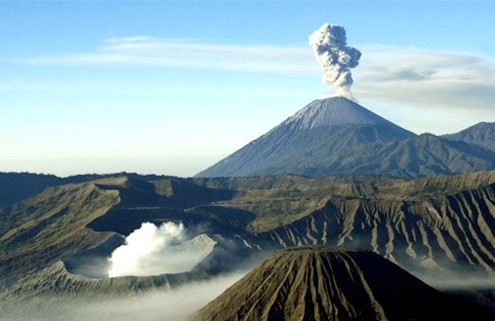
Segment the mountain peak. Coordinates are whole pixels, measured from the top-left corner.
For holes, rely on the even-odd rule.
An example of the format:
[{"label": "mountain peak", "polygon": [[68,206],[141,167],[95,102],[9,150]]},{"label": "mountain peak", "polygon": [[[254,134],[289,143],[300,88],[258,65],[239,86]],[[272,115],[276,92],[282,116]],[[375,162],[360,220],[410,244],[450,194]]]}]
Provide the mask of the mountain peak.
[{"label": "mountain peak", "polygon": [[359,125],[375,125],[390,126],[394,124],[370,111],[353,101],[343,97],[332,97],[330,98],[315,100],[292,116],[286,120],[283,124],[297,124],[298,129],[311,129],[321,127],[345,127]]},{"label": "mountain peak", "polygon": [[[240,176],[294,174],[309,176],[320,176],[338,173],[342,167],[339,165],[343,157],[348,157],[351,149],[368,145],[398,141],[415,136],[415,134],[396,125],[370,111],[356,103],[344,97],[333,97],[319,100],[315,100],[271,130],[234,153],[198,174],[199,177]],[[359,171],[358,174],[369,174],[369,172]]]},{"label": "mountain peak", "polygon": [[495,123],[491,122],[481,122],[457,133],[453,134],[444,135],[441,137],[451,141],[460,141],[468,144],[477,146],[486,149],[490,151],[495,152]]},{"label": "mountain peak", "polygon": [[271,321],[276,320],[297,321],[350,320],[434,320],[438,319],[461,320],[475,319],[484,320],[488,318],[437,291],[376,253],[352,250],[338,250],[326,248],[300,248],[277,252],[197,313],[195,320],[214,321]]}]

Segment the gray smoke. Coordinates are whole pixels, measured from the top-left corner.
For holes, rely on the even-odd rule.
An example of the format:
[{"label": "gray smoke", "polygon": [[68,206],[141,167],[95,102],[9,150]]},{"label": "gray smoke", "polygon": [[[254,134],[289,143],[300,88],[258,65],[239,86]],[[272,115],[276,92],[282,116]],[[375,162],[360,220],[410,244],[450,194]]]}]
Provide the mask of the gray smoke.
[{"label": "gray smoke", "polygon": [[350,88],[353,82],[350,68],[357,67],[361,55],[360,51],[352,47],[347,46],[346,32],[344,28],[338,25],[334,25],[326,23],[313,32],[309,37],[309,42],[314,52],[316,59],[320,65],[324,72],[323,77],[323,81],[332,85],[337,94],[346,96],[350,96]]}]

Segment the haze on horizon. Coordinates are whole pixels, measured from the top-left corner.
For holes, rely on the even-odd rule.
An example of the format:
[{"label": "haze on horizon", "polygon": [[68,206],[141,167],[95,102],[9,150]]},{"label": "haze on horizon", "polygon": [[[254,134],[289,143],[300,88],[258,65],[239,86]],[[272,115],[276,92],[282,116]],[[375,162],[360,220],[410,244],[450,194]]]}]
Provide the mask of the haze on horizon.
[{"label": "haze on horizon", "polygon": [[491,34],[495,23],[491,17],[495,4],[487,1],[382,2],[369,1],[316,2],[127,2],[123,3],[8,1],[0,3],[0,35],[3,41],[0,57],[0,148],[0,171],[22,171],[51,173],[63,176],[85,173],[133,172],[191,176],[263,134],[312,101],[332,94],[331,87],[321,83],[321,71],[307,42],[308,36],[326,21],[340,25],[347,30],[348,43],[362,53],[358,68],[353,69],[353,95],[360,104],[400,126],[417,133],[430,132],[436,134],[454,133],[480,121],[495,121],[495,42]]}]

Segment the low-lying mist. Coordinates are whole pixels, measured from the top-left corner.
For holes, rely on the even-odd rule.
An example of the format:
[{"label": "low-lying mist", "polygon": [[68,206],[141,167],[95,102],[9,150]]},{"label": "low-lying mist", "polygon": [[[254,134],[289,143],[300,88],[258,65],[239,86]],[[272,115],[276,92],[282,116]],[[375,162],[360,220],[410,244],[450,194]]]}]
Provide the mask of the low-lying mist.
[{"label": "low-lying mist", "polygon": [[475,289],[479,290],[486,289],[495,289],[495,279],[493,276],[485,275],[478,273],[465,273],[463,278],[456,276],[446,275],[444,272],[443,274],[439,272],[437,273],[432,272],[427,274],[417,275],[420,279],[429,285],[440,290],[451,290],[460,289],[458,290],[467,289]]},{"label": "low-lying mist", "polygon": [[185,319],[222,293],[227,288],[243,276],[247,272],[237,272],[237,273],[220,276],[210,280],[192,283],[170,291],[163,290],[122,299],[85,299],[42,296],[16,303],[0,303],[0,321],[79,321],[94,320],[117,321],[153,321],[157,320],[166,321],[179,321]]},{"label": "low-lying mist", "polygon": [[[436,258],[435,268],[430,268],[406,266],[398,265],[430,286],[435,288],[441,291],[455,289],[463,290],[470,289],[495,289],[495,279],[493,274],[480,268],[475,268],[450,261]],[[448,266],[448,270],[444,268]]]}]

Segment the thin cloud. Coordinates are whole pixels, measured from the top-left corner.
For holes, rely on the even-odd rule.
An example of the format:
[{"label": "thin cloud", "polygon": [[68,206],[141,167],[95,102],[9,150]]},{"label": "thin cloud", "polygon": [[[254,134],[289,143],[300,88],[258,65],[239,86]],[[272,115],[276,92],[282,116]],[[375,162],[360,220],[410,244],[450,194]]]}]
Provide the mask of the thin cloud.
[{"label": "thin cloud", "polygon": [[[418,108],[437,109],[468,108],[472,110],[485,110],[490,108],[491,102],[495,101],[495,62],[489,58],[474,54],[466,53],[436,51],[418,48],[376,45],[355,46],[363,52],[360,64],[354,71],[354,95],[362,101],[384,102],[393,104],[414,106]],[[188,39],[165,39],[146,36],[111,38],[105,41],[102,46],[91,52],[54,55],[14,59],[0,59],[4,63],[99,66],[116,65],[198,69],[256,73],[281,74],[292,76],[311,76],[319,77],[320,71],[311,53],[311,49],[307,45],[295,46],[218,44]]]},{"label": "thin cloud", "polygon": [[414,48],[406,48],[379,46],[364,47],[361,68],[356,69],[355,93],[357,97],[386,101],[404,105],[415,105],[426,108],[450,108],[486,109],[491,108],[491,102],[495,101],[495,62],[488,58],[473,54],[461,53],[443,52]]},{"label": "thin cloud", "polygon": [[270,45],[244,45],[208,44],[193,40],[175,39],[163,39],[144,36],[134,36],[136,37],[112,38],[105,41],[103,46],[92,52],[44,56],[22,59],[16,61],[23,63],[53,65],[120,65],[153,66],[225,70],[260,73],[295,74],[306,74],[318,71],[316,65],[308,68],[307,60],[311,60],[311,53],[307,48],[274,46]]},{"label": "thin cloud", "polygon": [[[421,77],[414,77],[414,80],[438,80],[455,79],[459,80],[480,79],[493,79],[493,75],[488,73],[495,70],[495,63],[487,58],[472,54],[460,53],[443,52],[414,48],[406,48],[379,46],[369,46],[363,58],[363,64],[366,68],[360,68],[361,75],[363,75],[363,81],[366,81],[368,76],[372,80],[380,79],[387,80],[388,76],[392,81],[401,80],[410,80],[408,76],[412,72]],[[403,71],[408,71],[405,78],[399,76]]]}]

